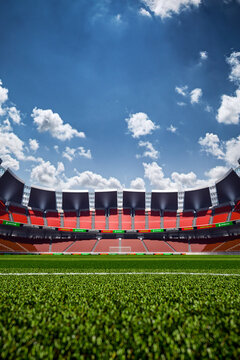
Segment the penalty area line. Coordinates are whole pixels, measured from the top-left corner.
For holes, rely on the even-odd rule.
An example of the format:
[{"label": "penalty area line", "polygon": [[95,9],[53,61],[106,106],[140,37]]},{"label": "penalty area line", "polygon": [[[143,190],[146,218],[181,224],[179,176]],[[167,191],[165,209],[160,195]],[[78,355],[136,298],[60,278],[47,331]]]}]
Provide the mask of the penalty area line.
[{"label": "penalty area line", "polygon": [[233,274],[227,273],[210,273],[188,272],[68,272],[64,273],[60,272],[35,272],[29,273],[31,272],[27,273],[0,273],[0,276],[47,276],[51,275],[58,276],[82,276],[97,275],[101,276],[110,275],[183,275],[204,276],[224,276],[228,277],[231,276],[235,276],[239,277],[240,275],[240,274],[232,273]]}]

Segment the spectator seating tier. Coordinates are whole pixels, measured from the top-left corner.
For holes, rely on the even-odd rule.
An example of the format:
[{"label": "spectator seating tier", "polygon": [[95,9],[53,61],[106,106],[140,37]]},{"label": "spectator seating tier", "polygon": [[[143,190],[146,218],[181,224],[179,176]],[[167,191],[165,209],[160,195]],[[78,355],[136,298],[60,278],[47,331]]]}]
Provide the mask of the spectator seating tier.
[{"label": "spectator seating tier", "polygon": [[129,209],[123,209],[122,214],[122,229],[125,230],[130,230],[132,229],[132,225],[131,210]]},{"label": "spectator seating tier", "polygon": [[105,210],[96,210],[95,213],[95,229],[101,230],[102,229],[106,229],[106,223]]},{"label": "spectator seating tier", "polygon": [[232,221],[235,220],[239,220],[240,218],[240,201],[239,201],[234,208],[231,215],[231,219]]},{"label": "spectator seating tier", "polygon": [[148,215],[149,230],[150,229],[160,229],[161,222],[160,211],[150,211]]},{"label": "spectator seating tier", "polygon": [[47,211],[46,217],[47,221],[47,225],[53,227],[61,227],[60,216],[60,214],[56,211],[49,211],[48,213]]},{"label": "spectator seating tier", "polygon": [[134,223],[134,227],[136,230],[145,229],[146,229],[145,222],[145,210],[135,210]]},{"label": "spectator seating tier", "polygon": [[29,209],[30,220],[32,225],[36,225],[43,226],[44,224],[43,212],[39,210]]},{"label": "spectator seating tier", "polygon": [[193,225],[194,216],[193,212],[185,211],[187,212],[184,212],[180,213],[180,218],[179,216],[180,221],[179,226],[182,227],[192,227]]},{"label": "spectator seating tier", "polygon": [[92,252],[94,246],[97,240],[95,239],[91,239],[89,240],[78,240],[74,242],[72,246],[69,247],[69,249],[67,249],[66,253],[71,253]]},{"label": "spectator seating tier", "polygon": [[207,225],[209,225],[212,212],[212,210],[208,209],[209,210],[198,211],[197,213],[196,226]]},{"label": "spectator seating tier", "polygon": [[119,240],[117,239],[100,239],[94,251],[95,252],[108,252],[110,251],[110,247],[119,247]]},{"label": "spectator seating tier", "polygon": [[67,228],[76,228],[77,226],[77,215],[75,211],[64,211],[63,215],[63,219],[64,227]]},{"label": "spectator seating tier", "polygon": [[89,211],[81,211],[80,214],[80,228],[85,229],[92,229],[92,213]]},{"label": "spectator seating tier", "polygon": [[215,208],[213,219],[213,224],[224,222],[226,222],[228,218],[228,215],[231,210],[231,208],[230,206],[227,206],[223,207]]},{"label": "spectator seating tier", "polygon": [[9,211],[11,212],[14,223],[15,222],[27,224],[28,222],[27,215],[27,210],[28,209],[14,206],[9,206]]},{"label": "spectator seating tier", "polygon": [[167,253],[172,252],[174,251],[171,248],[165,241],[161,240],[156,240],[144,239],[144,242],[149,252],[169,252]]},{"label": "spectator seating tier", "polygon": [[130,246],[131,250],[130,252],[146,252],[146,250],[140,239],[122,239],[121,242],[121,246],[123,249]]},{"label": "spectator seating tier", "polygon": [[172,212],[164,211],[164,226],[162,227],[167,228],[176,228],[176,212]]},{"label": "spectator seating tier", "polygon": [[119,228],[119,214],[117,209],[110,209],[110,212],[108,220],[109,220],[109,229],[114,230],[120,229]]}]

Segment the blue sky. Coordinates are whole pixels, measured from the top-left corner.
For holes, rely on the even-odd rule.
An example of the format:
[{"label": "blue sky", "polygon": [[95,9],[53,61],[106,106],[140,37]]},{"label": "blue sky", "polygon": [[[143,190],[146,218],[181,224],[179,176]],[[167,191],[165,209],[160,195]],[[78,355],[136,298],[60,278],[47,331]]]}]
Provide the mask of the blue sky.
[{"label": "blue sky", "polygon": [[103,188],[170,189],[181,189],[206,186],[213,183],[231,167],[236,167],[240,152],[239,124],[240,120],[240,4],[239,0],[119,0],[70,0],[49,1],[45,0],[0,1],[0,80],[0,156],[5,167],[9,167],[29,185],[33,184],[60,189],[66,188],[89,189]]}]

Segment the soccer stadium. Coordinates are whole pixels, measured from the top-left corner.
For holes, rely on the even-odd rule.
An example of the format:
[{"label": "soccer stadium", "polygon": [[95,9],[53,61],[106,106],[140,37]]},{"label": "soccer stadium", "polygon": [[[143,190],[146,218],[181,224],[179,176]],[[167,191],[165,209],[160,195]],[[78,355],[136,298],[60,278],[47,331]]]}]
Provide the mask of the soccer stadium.
[{"label": "soccer stadium", "polygon": [[1,253],[38,254],[52,254],[56,253],[67,254],[108,254],[112,253],[123,254],[159,254],[163,253],[176,254],[219,254],[230,253],[240,254],[240,179],[237,173],[239,169],[229,171],[215,186],[181,192],[162,192],[154,191],[147,193],[142,191],[126,190],[119,192],[115,190],[96,191],[91,193],[87,191],[64,191],[60,192],[26,185],[9,170],[1,167],[2,175],[0,179],[0,186],[1,210],[0,217],[1,225],[0,229],[1,233],[0,248]]},{"label": "soccer stadium", "polygon": [[208,360],[240,360],[240,84],[240,0],[7,0],[0,0],[0,318],[0,359],[7,360]]}]

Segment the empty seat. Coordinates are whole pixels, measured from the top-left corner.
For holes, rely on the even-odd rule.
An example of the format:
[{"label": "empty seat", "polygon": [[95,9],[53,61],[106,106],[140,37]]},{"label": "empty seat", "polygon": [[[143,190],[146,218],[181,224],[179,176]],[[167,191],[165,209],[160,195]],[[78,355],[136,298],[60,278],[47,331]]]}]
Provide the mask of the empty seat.
[{"label": "empty seat", "polygon": [[30,220],[32,225],[36,225],[43,226],[44,224],[43,212],[39,210],[29,209]]},{"label": "empty seat", "polygon": [[91,229],[92,227],[92,213],[89,211],[81,211],[80,214],[80,228],[83,229]]},{"label": "empty seat", "polygon": [[60,218],[60,214],[56,211],[49,211],[48,213],[47,211],[46,217],[47,221],[47,225],[53,227],[61,227]]},{"label": "empty seat", "polygon": [[164,228],[176,228],[176,212],[174,211],[175,212],[164,211]]},{"label": "empty seat", "polygon": [[102,229],[106,229],[106,223],[105,210],[96,210],[95,213],[95,229],[101,230]]},{"label": "empty seat", "polygon": [[131,210],[129,209],[123,209],[122,214],[122,229],[127,230],[131,230],[132,228],[132,223]]},{"label": "empty seat", "polygon": [[110,212],[108,220],[109,222],[109,229],[114,230],[115,230],[119,229],[119,214],[117,209],[110,209]]},{"label": "empty seat", "polygon": [[150,211],[148,215],[149,230],[150,229],[158,229],[160,228],[161,222],[160,211]]},{"label": "empty seat", "polygon": [[23,223],[27,224],[28,222],[27,215],[27,209],[25,208],[13,206],[9,206],[9,211],[11,212],[12,216],[14,222]]},{"label": "empty seat", "polygon": [[147,228],[145,226],[145,210],[135,210],[134,223],[135,230],[136,229],[143,229]]},{"label": "empty seat", "polygon": [[218,223],[225,222],[227,221],[229,212],[231,211],[231,207],[230,206],[227,206],[223,207],[215,208],[214,212],[213,223],[214,224]]},{"label": "empty seat", "polygon": [[188,211],[180,213],[180,218],[179,216],[180,222],[179,226],[182,227],[192,227],[193,225],[193,223],[194,215],[192,211]]},{"label": "empty seat", "polygon": [[97,244],[96,248],[95,248],[94,252],[111,252],[118,251],[119,244],[119,240],[117,239],[101,239]]},{"label": "empty seat", "polygon": [[69,228],[76,228],[77,226],[77,215],[75,211],[69,212],[71,211],[64,211],[63,215],[64,227]]},{"label": "empty seat", "polygon": [[146,252],[146,250],[140,239],[122,239],[121,242],[121,246],[124,253],[124,249],[126,253],[127,252]]},{"label": "empty seat", "polygon": [[91,239],[89,240],[78,240],[73,243],[73,245],[68,248],[67,251],[65,250],[66,253],[76,253],[87,252],[91,252],[97,240],[95,239]]},{"label": "empty seat", "polygon": [[144,242],[149,252],[173,252],[173,251],[169,245],[162,240],[155,240],[145,239]]},{"label": "empty seat", "polygon": [[212,212],[212,210],[208,209],[206,210],[198,211],[197,214],[196,222],[196,226],[207,225],[209,224]]}]

